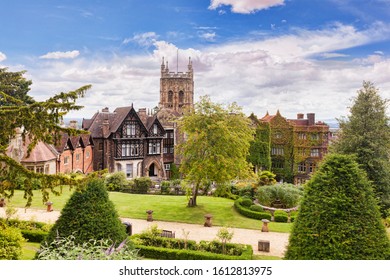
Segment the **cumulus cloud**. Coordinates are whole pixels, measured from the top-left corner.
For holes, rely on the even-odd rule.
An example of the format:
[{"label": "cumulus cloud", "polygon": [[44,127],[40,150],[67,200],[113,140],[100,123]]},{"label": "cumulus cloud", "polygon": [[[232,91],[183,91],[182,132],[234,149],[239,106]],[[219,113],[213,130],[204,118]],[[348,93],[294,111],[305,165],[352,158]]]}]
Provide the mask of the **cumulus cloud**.
[{"label": "cumulus cloud", "polygon": [[231,6],[231,10],[233,13],[237,13],[246,14],[257,12],[257,11],[267,9],[271,7],[276,6],[282,5],[284,4],[284,0],[211,0],[210,4],[209,9],[214,10],[220,7],[225,5],[229,5]]},{"label": "cumulus cloud", "polygon": [[40,56],[41,59],[73,59],[79,56],[80,54],[81,53],[77,50],[72,50],[74,51],[60,52],[61,51],[54,52],[50,52],[44,55]]},{"label": "cumulus cloud", "polygon": [[384,37],[389,36],[386,25],[377,24],[364,30],[358,30],[348,25],[336,24],[320,30],[295,30],[293,34],[226,43],[200,48],[181,48],[167,41],[159,40],[157,35],[145,36],[154,38],[151,42],[151,52],[134,55],[114,55],[109,58],[93,59],[80,58],[76,60],[40,62],[27,69],[33,83],[31,92],[37,100],[46,98],[57,92],[72,90],[86,84],[93,84],[92,88],[80,102],[86,108],[73,114],[89,119],[96,111],[108,106],[110,110],[133,103],[136,108],[146,107],[153,108],[159,103],[159,92],[160,66],[164,56],[164,62],[169,62],[170,71],[186,71],[189,59],[193,62],[195,85],[195,101],[202,95],[210,95],[213,101],[225,103],[237,102],[247,114],[253,112],[260,117],[267,111],[273,114],[279,109],[284,116],[292,118],[299,112],[315,112],[318,120],[339,117],[347,114],[350,101],[365,80],[374,82],[384,98],[390,98],[390,58],[381,53],[376,52],[362,59],[354,59],[350,57],[341,60],[324,58],[340,57],[345,49],[359,46],[380,40],[375,30],[379,26]]},{"label": "cumulus cloud", "polygon": [[0,52],[0,62],[6,60],[7,57],[6,56],[4,53]]}]

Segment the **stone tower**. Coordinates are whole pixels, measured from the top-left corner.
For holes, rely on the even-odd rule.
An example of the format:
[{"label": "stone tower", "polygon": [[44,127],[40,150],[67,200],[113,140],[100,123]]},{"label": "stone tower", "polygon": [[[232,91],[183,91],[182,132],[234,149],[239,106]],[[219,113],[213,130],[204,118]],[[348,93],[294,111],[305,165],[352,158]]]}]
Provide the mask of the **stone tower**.
[{"label": "stone tower", "polygon": [[168,66],[168,62],[165,63],[163,58],[161,66],[160,91],[160,100],[159,105],[160,109],[170,109],[175,112],[182,113],[184,108],[192,108],[194,103],[194,88],[193,73],[192,62],[189,58],[188,68],[188,72],[170,72]]}]

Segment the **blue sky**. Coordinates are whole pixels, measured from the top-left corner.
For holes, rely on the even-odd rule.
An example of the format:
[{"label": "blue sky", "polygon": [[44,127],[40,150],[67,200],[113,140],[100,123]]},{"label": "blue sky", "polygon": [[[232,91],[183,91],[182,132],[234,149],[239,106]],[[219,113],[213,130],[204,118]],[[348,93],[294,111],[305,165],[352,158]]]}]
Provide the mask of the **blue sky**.
[{"label": "blue sky", "polygon": [[[145,107],[152,108],[158,104],[159,92],[160,65],[163,57],[169,61],[170,71],[185,71],[189,56],[192,60],[195,74],[195,100],[204,95],[210,95],[213,101],[225,103],[237,102],[247,114],[254,113],[260,117],[268,111],[273,114],[279,109],[283,116],[294,118],[297,113],[316,113],[318,120],[332,119],[347,115],[351,101],[364,80],[373,81],[384,98],[390,98],[390,0],[167,0],[60,0],[13,0],[0,4],[0,67],[7,67],[12,71],[27,70],[26,76],[34,82],[30,93],[38,100],[45,99],[58,92],[72,90],[86,84],[92,84],[92,88],[80,102],[85,108],[78,112],[73,112],[68,116],[90,118],[94,112],[107,106],[111,109],[132,104],[137,108]],[[176,56],[178,50],[179,54],[178,66]]]}]

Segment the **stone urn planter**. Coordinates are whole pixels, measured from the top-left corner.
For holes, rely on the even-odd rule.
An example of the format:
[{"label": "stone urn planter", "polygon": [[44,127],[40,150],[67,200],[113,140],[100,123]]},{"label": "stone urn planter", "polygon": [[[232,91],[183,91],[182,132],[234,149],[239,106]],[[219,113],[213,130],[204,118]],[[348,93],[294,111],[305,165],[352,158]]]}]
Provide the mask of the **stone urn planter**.
[{"label": "stone urn planter", "polygon": [[210,227],[212,226],[212,222],[211,220],[212,216],[211,214],[207,214],[204,216],[206,220],[205,221],[204,226],[206,227]]},{"label": "stone urn planter", "polygon": [[147,221],[149,222],[153,221],[153,215],[152,217],[153,210],[148,210],[146,211],[147,215]]},{"label": "stone urn planter", "polygon": [[261,231],[264,232],[269,232],[268,225],[269,222],[271,222],[267,219],[263,219],[261,220],[263,223]]}]

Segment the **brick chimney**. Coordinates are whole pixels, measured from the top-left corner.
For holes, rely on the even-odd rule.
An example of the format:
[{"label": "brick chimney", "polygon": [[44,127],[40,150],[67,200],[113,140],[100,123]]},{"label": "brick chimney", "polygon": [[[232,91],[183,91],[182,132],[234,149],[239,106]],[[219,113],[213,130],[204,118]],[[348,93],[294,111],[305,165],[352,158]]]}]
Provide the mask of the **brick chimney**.
[{"label": "brick chimney", "polygon": [[309,126],[314,125],[315,125],[315,113],[307,113],[308,124]]},{"label": "brick chimney", "polygon": [[141,108],[138,110],[138,114],[140,118],[143,123],[146,123],[147,117],[147,112],[146,108]]},{"label": "brick chimney", "polygon": [[300,119],[298,120],[303,119],[304,119],[304,114],[302,113],[298,113],[297,115],[297,119]]},{"label": "brick chimney", "polygon": [[109,110],[106,106],[106,108],[102,109],[103,119],[102,125],[102,129],[103,137],[104,137],[108,136],[109,132]]}]

